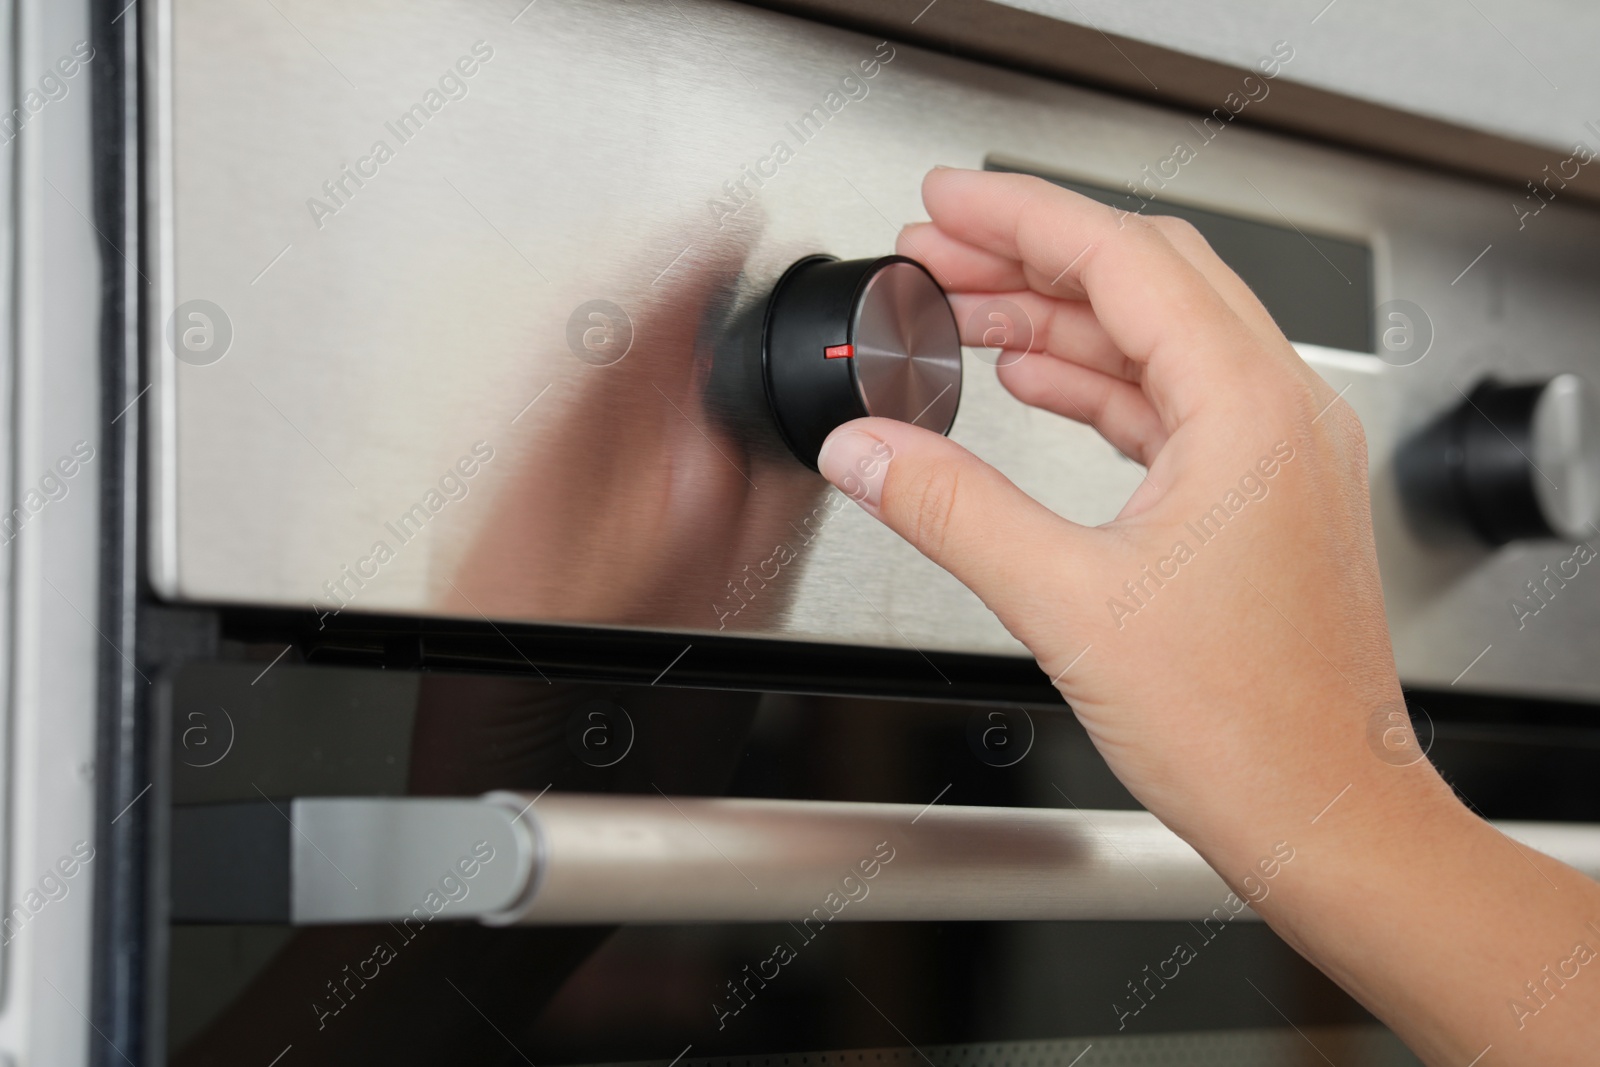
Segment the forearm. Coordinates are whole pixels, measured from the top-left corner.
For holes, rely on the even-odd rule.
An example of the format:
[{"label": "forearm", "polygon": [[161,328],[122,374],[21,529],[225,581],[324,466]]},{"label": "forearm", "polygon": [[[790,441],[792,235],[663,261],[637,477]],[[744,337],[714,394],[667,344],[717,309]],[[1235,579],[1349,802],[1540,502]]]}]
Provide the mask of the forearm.
[{"label": "forearm", "polygon": [[1351,789],[1315,820],[1274,820],[1273,842],[1261,840],[1220,850],[1214,861],[1239,889],[1254,852],[1286,839],[1295,857],[1268,882],[1256,871],[1257,911],[1291,944],[1393,1028],[1428,1064],[1453,1067],[1523,1064],[1552,1065],[1594,1063],[1600,1041],[1600,884],[1508,838],[1466,809],[1425,763],[1403,769],[1380,765],[1352,775]]}]

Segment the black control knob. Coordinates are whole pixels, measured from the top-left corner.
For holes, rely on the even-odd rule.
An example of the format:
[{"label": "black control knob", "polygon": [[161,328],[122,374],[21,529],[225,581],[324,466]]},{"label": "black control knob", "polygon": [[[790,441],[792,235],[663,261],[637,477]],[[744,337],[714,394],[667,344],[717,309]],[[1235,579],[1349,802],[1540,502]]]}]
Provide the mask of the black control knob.
[{"label": "black control knob", "polygon": [[1600,408],[1594,390],[1577,375],[1563,374],[1542,383],[1508,384],[1489,379],[1476,386],[1462,403],[1406,444],[1399,454],[1398,473],[1409,511],[1425,532],[1441,532],[1446,525],[1465,529],[1489,544],[1500,545],[1514,540],[1556,537],[1587,540],[1600,533]]},{"label": "black control knob", "polygon": [[883,416],[947,434],[957,412],[962,379],[960,338],[954,315],[940,286],[923,265],[901,256],[845,261],[814,255],[792,265],[776,285],[766,309],[761,358],[766,396],[783,439],[795,456],[814,470],[823,440],[838,425],[861,416]]}]

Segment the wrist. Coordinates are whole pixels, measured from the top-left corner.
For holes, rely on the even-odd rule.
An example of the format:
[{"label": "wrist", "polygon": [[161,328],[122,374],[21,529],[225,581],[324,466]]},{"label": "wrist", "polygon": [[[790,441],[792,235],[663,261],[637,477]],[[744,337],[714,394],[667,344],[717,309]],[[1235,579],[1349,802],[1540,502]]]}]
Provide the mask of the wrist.
[{"label": "wrist", "polygon": [[1253,810],[1219,825],[1225,828],[1211,839],[1193,844],[1236,893],[1269,920],[1292,897],[1321,891],[1339,892],[1379,871],[1405,872],[1424,854],[1444,843],[1464,841],[1489,828],[1462,804],[1427,760],[1399,767],[1371,758],[1354,757],[1339,764],[1323,763],[1298,775],[1268,802],[1253,805]]},{"label": "wrist", "polygon": [[1293,854],[1240,876],[1221,866],[1224,876],[1282,938],[1397,1032],[1428,1063],[1467,1063],[1487,1048],[1520,1049],[1527,1062],[1574,1062],[1587,1022],[1600,1007],[1600,993],[1586,985],[1563,989],[1559,1009],[1536,1031],[1527,1021],[1549,1002],[1527,993],[1551,963],[1573,955],[1575,941],[1587,945],[1600,917],[1600,887],[1574,870],[1510,839],[1466,808],[1428,764],[1421,763],[1400,773],[1359,778],[1333,808],[1295,838],[1280,830]]},{"label": "wrist", "polygon": [[[1426,760],[1402,768],[1375,762],[1359,769],[1310,816],[1275,822],[1273,840],[1265,841],[1258,832],[1247,850],[1237,845],[1217,859],[1228,866],[1217,868],[1236,893],[1289,944],[1348,988],[1345,952],[1357,958],[1383,955],[1395,931],[1384,932],[1385,916],[1421,915],[1435,904],[1442,884],[1459,884],[1473,865],[1469,857],[1482,851],[1498,832],[1466,808]],[[1262,862],[1273,849],[1277,865]]]}]

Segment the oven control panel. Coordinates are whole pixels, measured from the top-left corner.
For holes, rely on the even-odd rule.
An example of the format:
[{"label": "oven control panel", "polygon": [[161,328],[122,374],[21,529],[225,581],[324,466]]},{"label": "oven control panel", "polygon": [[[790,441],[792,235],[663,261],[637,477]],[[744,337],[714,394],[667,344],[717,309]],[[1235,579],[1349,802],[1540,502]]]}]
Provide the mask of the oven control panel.
[{"label": "oven control panel", "polygon": [[[826,432],[854,416],[885,415],[949,434],[1051,510],[1079,524],[1112,521],[1144,475],[1089,427],[1018,403],[994,373],[1001,353],[973,328],[964,347],[937,277],[891,252],[903,225],[926,218],[919,183],[933,165],[1026,171],[1105,198],[1120,210],[1188,217],[1261,298],[1299,352],[1351,403],[1368,433],[1373,524],[1401,679],[1411,687],[1600,700],[1600,570],[1594,569],[1595,423],[1589,384],[1600,384],[1600,214],[1563,193],[1530,216],[1515,191],[1267,131],[1224,108],[1193,115],[726,0],[535,5],[513,20],[463,0],[398,11],[376,0],[298,7],[292,28],[273,7],[167,0],[150,29],[147,145],[151,262],[148,574],[169,600],[305,611],[309,625],[366,614],[629,629],[699,641],[704,634],[940,654],[1027,655],[977,597],[826,483],[813,469]],[[306,42],[364,42],[322,55]],[[1277,76],[1239,70],[1259,90]]]}]

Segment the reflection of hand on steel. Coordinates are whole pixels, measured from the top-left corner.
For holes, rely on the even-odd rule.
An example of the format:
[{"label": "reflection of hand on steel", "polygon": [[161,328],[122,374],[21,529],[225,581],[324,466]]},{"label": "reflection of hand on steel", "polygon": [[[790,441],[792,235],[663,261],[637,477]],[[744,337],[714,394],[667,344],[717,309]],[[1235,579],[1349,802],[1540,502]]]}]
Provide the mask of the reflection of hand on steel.
[{"label": "reflection of hand on steel", "polygon": [[[443,594],[445,611],[504,618],[718,629],[721,616],[714,605],[731,599],[730,581],[753,595],[730,628],[742,629],[778,613],[797,583],[750,577],[793,533],[788,524],[827,489],[779,448],[764,447],[758,436],[735,433],[709,396],[715,361],[740,360],[756,353],[725,341],[749,239],[731,235],[712,247],[703,236],[656,284],[616,298],[631,322],[631,345],[616,362],[578,360],[568,353],[566,333],[552,334],[542,342],[561,352],[559,360],[541,352],[540,365],[568,368],[513,429],[519,439],[497,450],[515,472],[497,487],[498,497]],[[650,277],[657,271],[638,264],[630,276]],[[729,368],[717,367],[718,383]]]},{"label": "reflection of hand on steel", "polygon": [[[927,176],[922,191],[933,222],[909,229],[901,242],[948,280],[966,344],[980,344],[971,311],[998,296],[1020,305],[1035,325],[1034,358],[1000,362],[999,380],[1022,401],[1092,425],[1150,473],[1115,521],[1094,529],[1060,519],[956,443],[917,427],[871,418],[847,424],[828,437],[819,465],[835,485],[846,485],[857,460],[887,445],[893,456],[867,488],[863,506],[972,588],[1040,661],[1131,793],[1204,855],[1287,939],[1393,1027],[1430,1063],[1500,1062],[1591,1063],[1600,980],[1576,977],[1575,941],[1590,960],[1600,948],[1600,887],[1557,861],[1512,844],[1462,806],[1429,763],[1391,736],[1374,747],[1372,725],[1404,707],[1388,636],[1370,519],[1365,439],[1355,414],[1300,360],[1257,299],[1189,225],[1173,219],[1130,217],[1033,177],[942,169]],[[1531,991],[1553,965],[1571,970],[1547,997]]]}]

